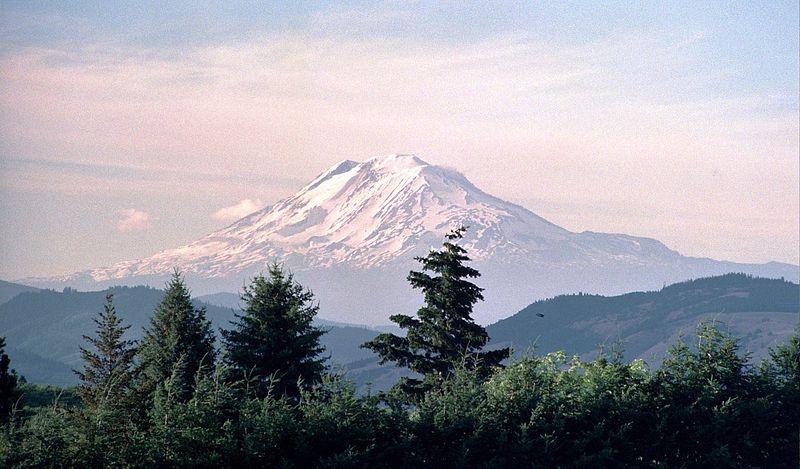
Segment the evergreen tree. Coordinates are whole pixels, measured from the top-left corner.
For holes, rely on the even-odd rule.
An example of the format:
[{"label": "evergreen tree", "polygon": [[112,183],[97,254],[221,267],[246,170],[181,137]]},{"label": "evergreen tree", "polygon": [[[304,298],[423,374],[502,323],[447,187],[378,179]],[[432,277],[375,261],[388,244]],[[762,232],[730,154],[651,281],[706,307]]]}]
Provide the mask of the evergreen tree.
[{"label": "evergreen tree", "polygon": [[778,383],[783,386],[794,392],[795,396],[800,400],[800,322],[796,327],[794,332],[789,338],[787,343],[779,345],[770,351],[770,356],[773,367],[773,372]]},{"label": "evergreen tree", "polygon": [[74,424],[83,436],[78,443],[82,448],[83,466],[104,467],[126,465],[130,460],[126,450],[131,444],[128,431],[133,427],[131,412],[133,408],[132,393],[134,358],[136,353],[134,341],[122,340],[122,336],[130,326],[122,326],[122,320],[117,315],[113,303],[113,294],[107,294],[105,307],[94,320],[96,327],[95,337],[84,336],[85,340],[90,344],[90,348],[80,347],[81,355],[84,362],[84,371],[75,371],[82,383],[78,386],[78,393],[83,403],[83,408],[73,414]]},{"label": "evergreen tree", "polygon": [[245,286],[241,297],[246,305],[242,315],[238,315],[231,330],[222,330],[222,337],[227,351],[226,360],[234,371],[234,378],[246,381],[254,386],[253,390],[257,396],[264,397],[272,386],[275,396],[299,397],[298,379],[307,387],[319,381],[324,368],[324,358],[319,357],[323,350],[318,340],[325,333],[312,324],[319,307],[314,302],[313,294],[294,281],[292,274],[285,274],[279,265],[271,265],[268,278],[261,275],[255,277],[249,286]]},{"label": "evergreen tree", "polygon": [[121,318],[117,316],[113,303],[113,295],[108,293],[103,311],[93,320],[97,326],[95,337],[84,336],[85,340],[91,345],[94,350],[80,347],[81,355],[84,362],[84,371],[75,371],[82,383],[77,389],[85,407],[96,409],[108,403],[114,405],[124,401],[132,382],[133,360],[136,352],[134,341],[122,340],[122,336],[130,326],[123,326]]},{"label": "evergreen tree", "polygon": [[190,293],[180,272],[176,269],[171,280],[167,283],[163,300],[156,308],[149,327],[145,328],[144,336],[139,349],[140,371],[137,389],[141,398],[149,402],[153,400],[157,387],[172,377],[176,362],[181,364],[181,373],[173,379],[173,385],[181,390],[177,394],[177,398],[184,402],[191,397],[194,380],[201,367],[211,373],[214,368],[215,353],[214,338],[210,323],[206,318],[204,308],[196,309],[192,303]]},{"label": "evergreen tree", "polygon": [[9,415],[14,405],[15,394],[15,390],[17,382],[17,377],[15,372],[9,368],[10,364],[10,360],[4,349],[5,347],[5,337],[0,337],[0,423],[4,422]]},{"label": "evergreen tree", "polygon": [[769,432],[771,446],[777,450],[769,453],[771,458],[763,467],[779,467],[782,463],[787,467],[800,467],[800,409],[800,324],[798,324],[794,332],[785,343],[773,348],[770,352],[770,360],[762,364],[762,370],[761,375],[765,380],[769,394],[767,401],[772,406],[771,413],[764,412],[761,417],[772,425]]},{"label": "evergreen tree", "polygon": [[[422,272],[411,271],[408,277],[412,287],[423,290],[425,305],[418,310],[416,318],[401,314],[393,315],[390,319],[408,332],[404,338],[386,332],[361,346],[376,351],[382,364],[391,361],[424,375],[427,380],[446,378],[460,365],[487,371],[509,355],[509,349],[480,352],[490,338],[483,327],[475,323],[471,316],[473,307],[479,300],[483,300],[482,289],[468,280],[481,276],[478,271],[464,264],[470,260],[465,249],[456,243],[462,238],[466,228],[461,227],[448,233],[441,249],[437,251],[431,250],[427,256],[415,258],[422,264]],[[413,394],[423,390],[422,382],[415,379],[405,379],[400,385],[402,389]]]}]

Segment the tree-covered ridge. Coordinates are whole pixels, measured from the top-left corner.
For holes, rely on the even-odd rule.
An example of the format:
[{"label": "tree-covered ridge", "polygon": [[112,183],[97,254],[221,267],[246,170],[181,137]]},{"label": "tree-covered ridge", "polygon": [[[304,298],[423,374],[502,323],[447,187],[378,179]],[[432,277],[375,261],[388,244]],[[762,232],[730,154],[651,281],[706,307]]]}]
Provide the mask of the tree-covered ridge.
[{"label": "tree-covered ridge", "polygon": [[[584,294],[565,295],[535,302],[514,315],[487,327],[494,343],[512,345],[518,353],[533,345],[540,351],[567,350],[571,353],[585,354],[594,350],[601,344],[619,340],[623,341],[628,359],[642,355],[659,343],[674,344],[678,327],[684,333],[689,333],[702,319],[717,319],[746,338],[751,350],[759,346],[756,339],[765,342],[771,332],[766,328],[761,335],[758,327],[767,322],[785,328],[787,337],[796,322],[796,315],[800,313],[800,286],[787,281],[754,277],[743,274],[728,274],[720,276],[692,280],[667,286],[658,291],[630,293],[612,297]],[[656,357],[645,356],[650,362]]]},{"label": "tree-covered ridge", "polygon": [[38,291],[39,289],[25,285],[18,284],[1,280],[0,281],[0,304],[4,303],[8,301],[19,294],[26,292]]},{"label": "tree-covered ridge", "polygon": [[[680,310],[691,313],[719,312],[723,310],[730,312],[746,311],[751,312],[796,312],[800,306],[800,289],[798,285],[789,281],[754,277],[746,274],[732,273],[724,275],[691,280],[669,285],[658,291],[646,292],[636,292],[615,296],[606,296],[586,294],[561,295],[554,298],[536,301],[516,314],[522,317],[528,317],[538,313],[564,315],[572,315],[578,319],[589,307],[594,314],[617,312],[621,314],[643,311],[655,314]],[[507,320],[502,320],[495,324],[500,324]]]},{"label": "tree-covered ridge", "polygon": [[[22,293],[7,303],[0,305],[0,330],[8,339],[9,347],[15,358],[15,368],[31,382],[65,385],[77,384],[77,378],[72,371],[82,366],[79,348],[83,343],[82,337],[94,328],[93,316],[108,294],[113,295],[115,306],[130,329],[126,333],[126,339],[139,340],[143,335],[143,327],[147,325],[156,306],[163,298],[164,290],[139,286],[135,287],[115,287],[95,292],[81,292],[69,289],[64,291],[42,290],[36,292]],[[378,332],[361,327],[322,325],[323,330],[329,331],[321,339],[334,362],[340,365],[369,357],[371,352],[357,348],[359,344],[374,337]],[[227,328],[235,313],[231,308],[212,305],[194,300],[192,305],[205,308],[207,317],[213,323],[215,333],[221,328]]]},{"label": "tree-covered ridge", "polygon": [[[115,305],[125,322],[131,326],[127,338],[134,340],[142,338],[142,327],[147,324],[156,306],[163,298],[164,290],[142,286],[134,287],[119,286],[96,292],[80,292],[69,288],[62,291],[45,290],[21,293],[0,307],[0,330],[9,340],[9,347],[18,355],[17,366],[30,381],[65,385],[77,383],[76,378],[71,370],[81,367],[81,358],[79,348],[82,343],[82,337],[94,328],[93,318],[98,309],[105,301],[106,295],[113,295]],[[192,303],[198,307],[205,307],[209,316],[219,323],[226,322],[234,316],[230,309],[211,306],[196,302]]]}]

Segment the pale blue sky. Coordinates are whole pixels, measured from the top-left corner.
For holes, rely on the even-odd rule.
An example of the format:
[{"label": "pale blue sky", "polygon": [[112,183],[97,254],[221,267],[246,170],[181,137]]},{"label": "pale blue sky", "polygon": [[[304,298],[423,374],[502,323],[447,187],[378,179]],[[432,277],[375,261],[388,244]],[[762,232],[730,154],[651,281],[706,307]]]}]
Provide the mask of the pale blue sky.
[{"label": "pale blue sky", "polygon": [[63,274],[142,256],[191,241],[227,223],[217,212],[246,200],[263,205],[288,195],[339,159],[363,160],[375,154],[414,153],[432,163],[457,167],[483,190],[521,204],[567,229],[621,232],[658,238],[684,254],[747,262],[799,262],[798,75],[798,2],[334,2],[150,2],[42,2],[0,1],[0,217],[0,278]]}]

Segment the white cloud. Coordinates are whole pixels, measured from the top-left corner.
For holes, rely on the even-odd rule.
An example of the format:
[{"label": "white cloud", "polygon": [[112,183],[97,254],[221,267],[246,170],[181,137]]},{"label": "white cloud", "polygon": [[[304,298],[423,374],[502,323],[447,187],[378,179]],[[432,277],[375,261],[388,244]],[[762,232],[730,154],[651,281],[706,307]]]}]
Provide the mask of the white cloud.
[{"label": "white cloud", "polygon": [[150,218],[149,213],[132,208],[129,209],[122,210],[118,213],[122,218],[116,222],[117,228],[120,232],[145,231],[151,227]]},{"label": "white cloud", "polygon": [[248,199],[243,199],[237,204],[230,206],[221,208],[212,214],[213,219],[226,222],[237,220],[264,207],[263,202],[259,199],[254,200]]}]

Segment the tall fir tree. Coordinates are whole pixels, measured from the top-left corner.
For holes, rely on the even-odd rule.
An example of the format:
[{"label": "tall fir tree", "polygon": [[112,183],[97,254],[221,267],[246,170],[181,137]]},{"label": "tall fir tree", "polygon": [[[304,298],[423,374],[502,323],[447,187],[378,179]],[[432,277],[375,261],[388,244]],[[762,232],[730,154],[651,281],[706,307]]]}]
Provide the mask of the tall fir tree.
[{"label": "tall fir tree", "polygon": [[242,315],[238,315],[231,330],[222,330],[222,336],[227,354],[225,359],[234,371],[235,379],[246,381],[258,397],[264,397],[272,386],[273,395],[297,398],[299,394],[298,379],[307,387],[319,382],[324,368],[324,359],[319,356],[324,350],[318,341],[324,332],[312,324],[319,308],[314,302],[313,294],[294,281],[292,274],[286,274],[279,265],[271,265],[268,277],[261,275],[255,277],[249,286],[245,286],[242,297],[245,307]]},{"label": "tall fir tree", "polygon": [[81,347],[80,351],[84,366],[83,371],[75,371],[81,381],[78,392],[85,407],[95,409],[109,405],[116,405],[125,402],[133,381],[133,362],[136,352],[134,341],[121,339],[123,335],[131,326],[122,326],[122,319],[117,316],[113,301],[113,294],[107,294],[104,308],[93,321],[96,325],[95,337],[84,336],[85,340],[90,344],[91,348]]},{"label": "tall fir tree", "polygon": [[123,340],[123,336],[130,326],[124,326],[114,307],[112,294],[108,294],[103,310],[93,320],[96,325],[95,336],[83,336],[90,346],[80,348],[84,366],[83,371],[75,371],[81,382],[77,389],[83,404],[81,411],[76,413],[74,423],[83,436],[80,442],[82,447],[83,465],[97,467],[125,466],[131,463],[127,450],[132,444],[130,431],[134,425],[131,412],[136,408],[133,397],[135,341]]},{"label": "tall fir tree", "polygon": [[10,358],[5,352],[5,337],[0,337],[0,423],[5,422],[13,408],[15,397],[15,392],[17,381],[17,376],[13,369],[10,369]]},{"label": "tall fir tree", "polygon": [[[378,353],[381,363],[393,362],[423,375],[429,381],[447,377],[459,366],[484,372],[497,365],[509,355],[509,348],[485,352],[480,351],[490,339],[484,328],[474,322],[471,316],[474,305],[483,298],[481,289],[468,279],[480,277],[480,272],[464,264],[470,260],[465,249],[458,244],[467,230],[463,226],[448,233],[441,249],[431,250],[427,256],[415,258],[422,264],[422,272],[411,271],[407,278],[413,288],[423,290],[425,305],[417,311],[417,317],[400,314],[394,315],[389,318],[408,333],[403,337],[384,332],[362,346]],[[421,380],[406,379],[400,382],[401,389],[412,394],[420,394],[427,386]]]},{"label": "tall fir tree", "polygon": [[156,308],[149,326],[145,328],[144,337],[139,348],[140,369],[137,388],[139,397],[149,402],[153,399],[157,388],[173,376],[176,364],[180,363],[180,373],[172,379],[174,386],[181,389],[175,393],[178,400],[185,401],[190,398],[197,373],[202,369],[209,373],[213,371],[216,354],[214,346],[214,336],[210,322],[206,317],[204,308],[195,308],[192,303],[190,293],[180,272],[176,269],[170,281],[168,281],[162,301]]}]

